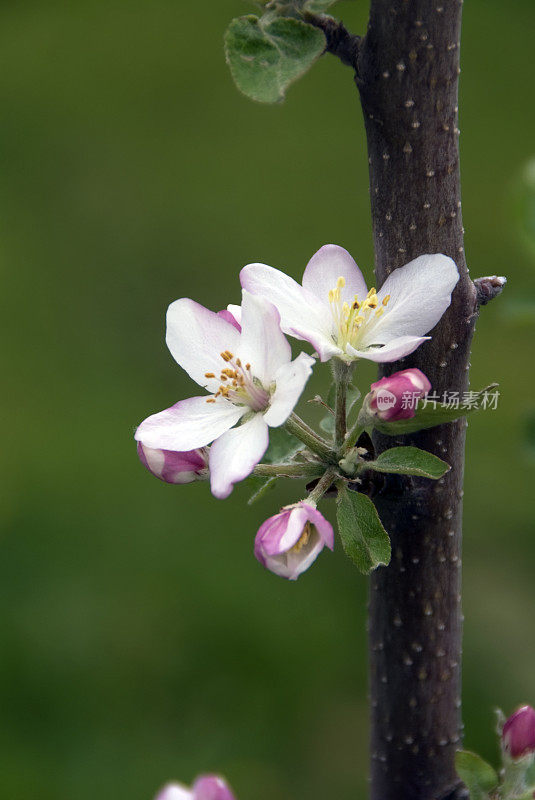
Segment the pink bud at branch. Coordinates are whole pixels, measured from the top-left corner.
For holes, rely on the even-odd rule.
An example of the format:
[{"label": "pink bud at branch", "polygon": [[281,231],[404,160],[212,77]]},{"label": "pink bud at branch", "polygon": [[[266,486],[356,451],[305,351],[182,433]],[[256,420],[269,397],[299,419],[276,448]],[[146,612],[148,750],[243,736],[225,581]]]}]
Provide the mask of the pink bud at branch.
[{"label": "pink bud at branch", "polygon": [[205,775],[196,779],[191,789],[176,783],[166,785],[159,793],[154,800],[235,800],[234,796],[224,779],[218,776],[212,775]]},{"label": "pink bud at branch", "polygon": [[397,372],[376,382],[371,384],[371,391],[365,399],[364,406],[370,415],[389,422],[411,418],[415,416],[418,400],[425,396],[431,389],[431,384],[427,378],[419,369],[412,368]]},{"label": "pink bud at branch", "polygon": [[312,564],[325,546],[332,550],[334,546],[334,535],[332,526],[316,508],[304,501],[283,508],[280,513],[269,518],[259,528],[255,541],[255,555],[262,565],[274,573],[287,579],[294,580]]},{"label": "pink bud at branch", "polygon": [[174,484],[186,484],[198,480],[202,480],[208,478],[208,448],[201,448],[185,452],[179,452],[150,448],[138,441],[137,450],[141,462],[154,476],[167,483]]},{"label": "pink bud at branch", "polygon": [[503,727],[502,736],[502,746],[506,753],[514,760],[519,759],[527,755],[535,753],[535,710],[530,706],[523,706],[516,711],[508,718]]}]

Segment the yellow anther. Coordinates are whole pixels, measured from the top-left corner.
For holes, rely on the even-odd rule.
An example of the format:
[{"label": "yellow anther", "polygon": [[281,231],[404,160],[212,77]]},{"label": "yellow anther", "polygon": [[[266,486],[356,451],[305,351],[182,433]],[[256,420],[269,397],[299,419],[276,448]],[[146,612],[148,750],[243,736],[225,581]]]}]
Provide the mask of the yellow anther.
[{"label": "yellow anther", "polygon": [[237,367],[241,368],[242,364],[240,359],[238,358],[237,357],[236,362]]},{"label": "yellow anther", "polygon": [[355,299],[352,305],[353,310],[358,310],[360,306],[360,304],[356,298]]},{"label": "yellow anther", "polygon": [[217,401],[213,398],[209,398],[205,401],[208,403],[214,403]]},{"label": "yellow anther", "polygon": [[311,534],[311,526],[309,522],[307,522],[304,527],[303,532],[301,536],[294,546],[290,550],[290,552],[299,553],[303,547],[307,544],[310,538]]},{"label": "yellow anther", "polygon": [[344,302],[343,307],[342,307],[344,315],[348,316],[350,311],[350,307],[348,303],[346,302]]},{"label": "yellow anther", "polygon": [[205,373],[205,378],[214,378],[216,377],[214,373],[208,372],[209,373]]},{"label": "yellow anther", "polygon": [[371,297],[376,294],[376,288],[374,287],[372,287],[369,291],[367,295],[368,300]]},{"label": "yellow anther", "polygon": [[246,366],[246,370],[250,370],[251,368],[251,367],[250,363],[247,363]]},{"label": "yellow anther", "polygon": [[384,312],[384,307],[380,307],[375,313],[376,318],[377,317],[381,316]]},{"label": "yellow anther", "polygon": [[345,287],[346,282],[344,277],[343,276],[339,276],[341,277],[338,277],[336,285],[337,289],[340,289]]},{"label": "yellow anther", "polygon": [[386,295],[383,299],[382,301],[382,305],[385,306],[387,305],[389,301],[391,296],[390,295]]},{"label": "yellow anther", "polygon": [[329,290],[328,297],[330,303],[332,303],[334,300],[334,290],[330,289],[332,290]]}]

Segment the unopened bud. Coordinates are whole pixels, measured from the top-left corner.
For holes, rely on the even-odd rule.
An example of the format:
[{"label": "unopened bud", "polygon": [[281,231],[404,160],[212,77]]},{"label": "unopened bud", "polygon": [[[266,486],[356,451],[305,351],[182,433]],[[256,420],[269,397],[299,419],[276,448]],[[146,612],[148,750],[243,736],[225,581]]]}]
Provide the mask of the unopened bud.
[{"label": "unopened bud", "polygon": [[508,718],[503,727],[502,736],[502,745],[505,752],[514,760],[519,759],[527,755],[535,753],[535,710],[530,706],[523,706],[516,711]]},{"label": "unopened bud", "polygon": [[425,375],[418,368],[411,368],[402,371],[396,372],[391,375],[371,384],[371,391],[367,396],[363,405],[369,415],[390,422],[411,418],[415,416],[418,400],[427,394],[431,388],[431,384]]},{"label": "unopened bud", "polygon": [[179,452],[150,448],[138,441],[137,446],[138,456],[143,464],[154,476],[167,483],[174,484],[186,484],[198,480],[202,480],[208,478],[208,448],[202,448],[185,452]]},{"label": "unopened bud", "polygon": [[166,785],[155,798],[155,800],[235,800],[234,796],[224,779],[218,776],[212,775],[207,775],[198,777],[190,789],[180,784],[174,783]]}]

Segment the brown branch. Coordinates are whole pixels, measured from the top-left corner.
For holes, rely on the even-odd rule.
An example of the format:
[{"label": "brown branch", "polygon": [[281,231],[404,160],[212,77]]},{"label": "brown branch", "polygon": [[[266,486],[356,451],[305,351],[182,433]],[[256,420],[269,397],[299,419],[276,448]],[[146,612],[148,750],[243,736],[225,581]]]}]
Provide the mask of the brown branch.
[{"label": "brown branch", "polygon": [[476,288],[476,295],[478,306],[484,306],[493,299],[500,295],[508,280],[503,276],[488,276],[474,280],[474,284]]},{"label": "brown branch", "polygon": [[342,22],[326,15],[318,14],[314,14],[310,12],[306,12],[303,17],[305,21],[321,29],[326,37],[327,43],[326,51],[337,57],[346,65],[356,69],[357,65],[359,48],[361,37],[351,33],[347,30]]}]

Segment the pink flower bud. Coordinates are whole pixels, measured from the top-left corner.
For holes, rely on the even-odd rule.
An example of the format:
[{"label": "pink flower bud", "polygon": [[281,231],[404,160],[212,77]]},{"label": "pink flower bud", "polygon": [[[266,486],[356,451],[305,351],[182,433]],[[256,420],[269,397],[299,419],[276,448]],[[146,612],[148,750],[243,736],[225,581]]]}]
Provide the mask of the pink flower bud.
[{"label": "pink flower bud", "polygon": [[193,786],[193,800],[235,800],[234,796],[227,784],[221,777],[210,775],[198,777]]},{"label": "pink flower bud", "polygon": [[415,416],[418,399],[426,395],[431,390],[431,385],[428,379],[419,369],[412,368],[397,372],[376,382],[371,384],[371,391],[367,396],[365,405],[371,415],[375,416],[384,421],[396,421],[411,418]]},{"label": "pink flower bud", "polygon": [[529,754],[535,753],[535,710],[530,706],[523,706],[516,711],[508,718],[503,727],[502,736],[502,746],[512,759],[518,759]]},{"label": "pink flower bud", "polygon": [[168,784],[157,795],[154,800],[193,800],[193,794],[190,790],[183,786],[178,784]]},{"label": "pink flower bud", "polygon": [[177,452],[150,448],[138,441],[137,446],[138,456],[143,464],[151,473],[164,482],[174,484],[184,484],[199,480],[208,478],[208,448],[202,448],[186,452]]},{"label": "pink flower bud", "polygon": [[267,519],[260,527],[255,539],[255,556],[265,567],[281,577],[294,580],[312,564],[325,546],[332,550],[334,546],[334,533],[331,525],[316,508],[304,501],[284,508],[280,513]]}]

